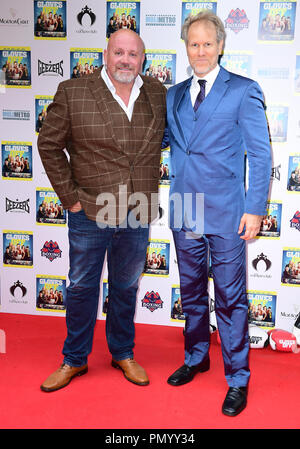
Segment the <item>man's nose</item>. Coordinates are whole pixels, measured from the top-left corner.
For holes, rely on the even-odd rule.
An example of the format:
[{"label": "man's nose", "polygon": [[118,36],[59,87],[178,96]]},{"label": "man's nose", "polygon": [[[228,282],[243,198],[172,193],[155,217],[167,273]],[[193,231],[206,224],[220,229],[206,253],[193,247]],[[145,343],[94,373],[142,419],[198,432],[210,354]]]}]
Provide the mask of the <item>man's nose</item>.
[{"label": "man's nose", "polygon": [[122,54],[121,61],[121,62],[125,64],[129,64],[129,53],[125,52]]},{"label": "man's nose", "polygon": [[205,54],[205,49],[204,45],[199,45],[198,50],[198,54],[201,56]]}]

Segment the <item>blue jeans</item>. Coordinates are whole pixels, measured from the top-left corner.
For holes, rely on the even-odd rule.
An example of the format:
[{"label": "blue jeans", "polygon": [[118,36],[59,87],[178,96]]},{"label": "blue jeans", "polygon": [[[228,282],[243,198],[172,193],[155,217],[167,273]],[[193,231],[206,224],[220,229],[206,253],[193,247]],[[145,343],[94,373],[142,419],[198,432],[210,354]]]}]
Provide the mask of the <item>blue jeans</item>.
[{"label": "blue jeans", "polygon": [[76,213],[68,212],[70,272],[66,298],[66,312],[67,336],[63,346],[64,362],[72,366],[81,366],[87,363],[87,359],[92,349],[94,329],[96,323],[100,289],[100,281],[105,255],[107,250],[109,300],[106,321],[106,337],[109,350],[116,361],[133,357],[135,331],[134,326],[134,319],[137,291],[139,278],[144,268],[150,227],[133,229],[129,227],[120,227],[100,229],[95,221],[88,219],[83,210]]}]

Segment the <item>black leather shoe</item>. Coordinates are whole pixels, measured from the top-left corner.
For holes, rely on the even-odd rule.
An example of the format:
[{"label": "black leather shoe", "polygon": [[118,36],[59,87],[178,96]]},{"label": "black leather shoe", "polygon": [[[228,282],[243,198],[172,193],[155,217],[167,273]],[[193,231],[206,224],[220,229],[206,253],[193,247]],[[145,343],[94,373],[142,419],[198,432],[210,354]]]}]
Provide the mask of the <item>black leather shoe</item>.
[{"label": "black leather shoe", "polygon": [[204,372],[210,369],[210,361],[208,358],[207,360],[197,365],[190,367],[184,364],[183,366],[182,366],[177,370],[168,378],[167,383],[174,386],[177,386],[185,384],[193,380],[194,376],[199,372]]},{"label": "black leather shoe", "polygon": [[223,404],[222,409],[223,414],[227,415],[228,416],[235,416],[239,414],[246,406],[247,402],[247,388],[245,387],[239,387],[241,388],[234,387],[230,387],[228,391]]}]

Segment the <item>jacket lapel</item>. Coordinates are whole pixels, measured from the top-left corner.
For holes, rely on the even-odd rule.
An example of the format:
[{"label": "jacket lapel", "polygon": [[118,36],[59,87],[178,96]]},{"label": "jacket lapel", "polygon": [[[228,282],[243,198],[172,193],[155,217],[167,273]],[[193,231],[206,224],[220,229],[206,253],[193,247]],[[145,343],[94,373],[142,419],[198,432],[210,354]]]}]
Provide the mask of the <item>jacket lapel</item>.
[{"label": "jacket lapel", "polygon": [[120,151],[124,152],[119,144],[115,134],[111,119],[111,113],[108,106],[108,102],[112,101],[112,96],[104,81],[101,76],[101,68],[93,74],[88,76],[88,85],[96,101],[99,111],[103,117],[103,121],[107,127],[108,133],[112,138],[116,146]]},{"label": "jacket lapel", "polygon": [[178,109],[186,90],[190,88],[192,77],[188,79],[180,85],[179,85],[177,90],[174,96],[173,111],[174,118],[177,126],[177,128],[183,141],[187,144],[185,134],[181,125],[181,123],[178,112]]}]

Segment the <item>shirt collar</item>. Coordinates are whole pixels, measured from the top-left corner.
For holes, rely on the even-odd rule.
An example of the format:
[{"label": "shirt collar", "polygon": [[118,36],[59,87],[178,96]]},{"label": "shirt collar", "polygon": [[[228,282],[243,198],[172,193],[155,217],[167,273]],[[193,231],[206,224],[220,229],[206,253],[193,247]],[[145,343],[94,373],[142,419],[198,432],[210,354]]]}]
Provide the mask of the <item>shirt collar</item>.
[{"label": "shirt collar", "polygon": [[206,80],[208,85],[212,86],[219,73],[220,69],[220,67],[218,64],[215,68],[208,73],[202,78],[198,77],[194,72],[193,76],[192,83],[194,86],[198,85],[198,80],[204,79],[205,80]]}]

